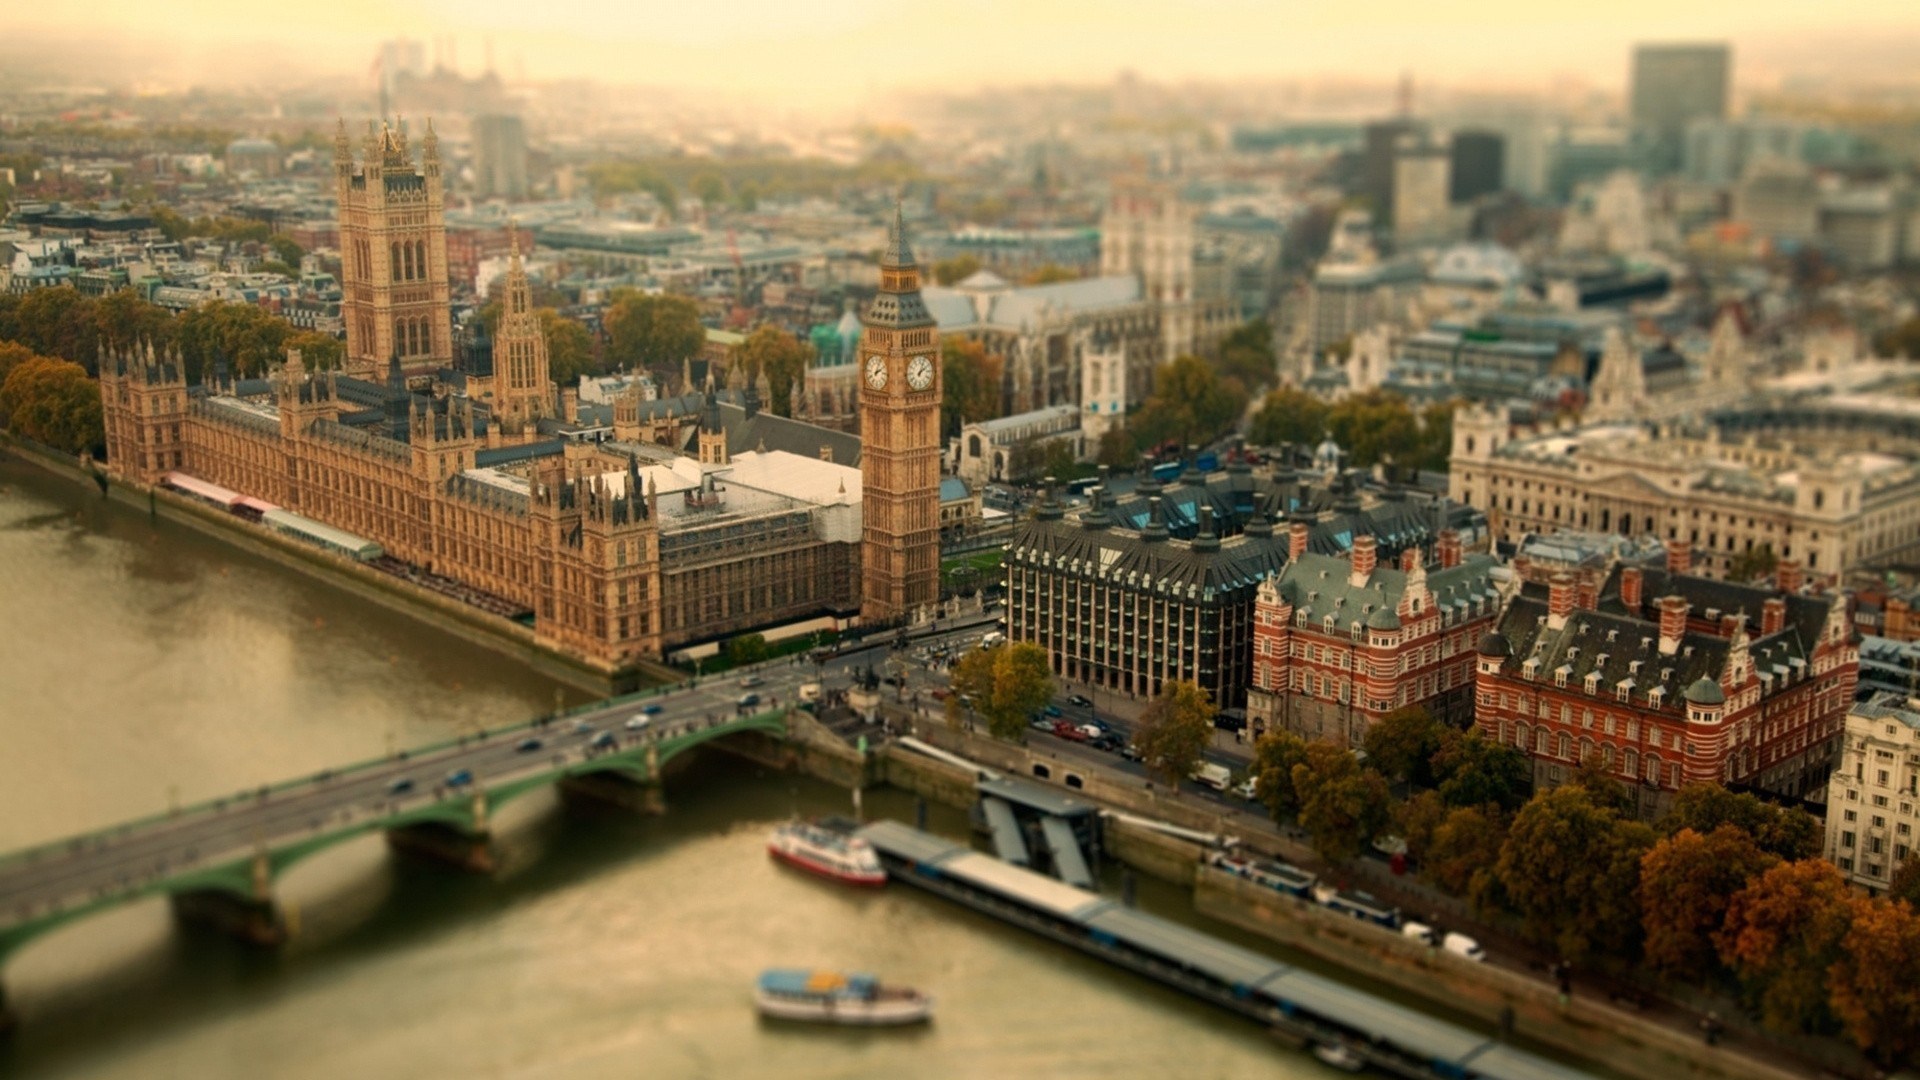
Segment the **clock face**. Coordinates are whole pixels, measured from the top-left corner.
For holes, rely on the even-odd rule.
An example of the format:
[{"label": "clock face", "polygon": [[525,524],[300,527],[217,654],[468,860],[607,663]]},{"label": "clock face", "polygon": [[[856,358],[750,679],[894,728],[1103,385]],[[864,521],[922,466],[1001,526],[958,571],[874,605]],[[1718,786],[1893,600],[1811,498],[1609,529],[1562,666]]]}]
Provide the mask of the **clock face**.
[{"label": "clock face", "polygon": [[882,356],[874,355],[868,359],[865,370],[867,384],[872,388],[878,390],[883,389],[887,386],[888,375],[885,361]]},{"label": "clock face", "polygon": [[934,378],[933,366],[929,358],[923,356],[914,358],[909,365],[907,372],[907,379],[912,389],[922,391],[928,389],[932,385]]}]

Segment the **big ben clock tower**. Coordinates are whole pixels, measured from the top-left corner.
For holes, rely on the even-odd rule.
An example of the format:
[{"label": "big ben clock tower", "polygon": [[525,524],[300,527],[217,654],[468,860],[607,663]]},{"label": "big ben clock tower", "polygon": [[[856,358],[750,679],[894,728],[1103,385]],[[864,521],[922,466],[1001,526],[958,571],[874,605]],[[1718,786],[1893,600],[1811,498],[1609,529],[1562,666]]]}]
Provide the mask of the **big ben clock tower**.
[{"label": "big ben clock tower", "polygon": [[865,314],[859,346],[863,493],[863,617],[869,624],[908,617],[938,601],[939,420],[942,384],[937,326],[921,298],[919,271],[906,240],[898,206],[880,266],[880,290]]}]

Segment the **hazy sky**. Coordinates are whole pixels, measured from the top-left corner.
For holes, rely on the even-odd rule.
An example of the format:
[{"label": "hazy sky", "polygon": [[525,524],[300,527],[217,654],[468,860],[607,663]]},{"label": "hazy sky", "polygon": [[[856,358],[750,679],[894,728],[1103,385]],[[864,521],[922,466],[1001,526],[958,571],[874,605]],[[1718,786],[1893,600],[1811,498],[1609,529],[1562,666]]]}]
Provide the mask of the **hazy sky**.
[{"label": "hazy sky", "polygon": [[1106,79],[1124,67],[1156,79],[1353,75],[1372,79],[1411,69],[1420,80],[1530,86],[1570,73],[1602,86],[1622,84],[1632,41],[1721,38],[1734,41],[1739,81],[1769,81],[1804,58],[1843,66],[1858,47],[1920,38],[1920,4],[1912,0],[1611,0],[1570,4],[1546,0],[1196,0],[1144,3],[1104,0],[941,0],[932,4],[881,0],[634,0],[599,4],[573,0],[323,0],[293,4],[240,0],[100,0],[39,4],[22,1],[0,14],[0,37],[11,28],[95,39],[114,31],[150,46],[176,39],[174,58],[214,81],[225,60],[235,68],[234,46],[346,74],[367,72],[377,42],[385,37],[457,34],[459,67],[477,74],[490,36],[501,73],[544,78],[572,76],[775,94],[788,102],[842,99],[895,86]]}]

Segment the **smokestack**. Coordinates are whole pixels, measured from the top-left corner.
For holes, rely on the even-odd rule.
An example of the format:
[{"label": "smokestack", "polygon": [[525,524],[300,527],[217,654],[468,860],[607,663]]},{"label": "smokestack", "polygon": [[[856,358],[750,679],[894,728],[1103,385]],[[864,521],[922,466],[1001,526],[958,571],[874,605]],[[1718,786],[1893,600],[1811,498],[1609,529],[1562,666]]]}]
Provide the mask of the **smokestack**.
[{"label": "smokestack", "polygon": [[1666,542],[1667,568],[1670,575],[1681,575],[1690,573],[1691,557],[1691,540],[1683,538],[1674,538]]},{"label": "smokestack", "polygon": [[1296,520],[1290,522],[1288,535],[1290,560],[1297,560],[1306,553],[1308,547],[1309,527],[1304,521]]},{"label": "smokestack", "polygon": [[1449,528],[1440,531],[1436,545],[1439,564],[1444,569],[1458,566],[1462,559],[1462,546],[1460,536],[1457,530]]},{"label": "smokestack", "polygon": [[1685,599],[1676,595],[1667,595],[1658,600],[1660,633],[1659,650],[1662,655],[1673,655],[1677,653],[1686,628],[1689,605]]},{"label": "smokestack", "polygon": [[567,423],[578,423],[578,391],[574,388],[562,388],[561,393],[561,399],[563,416]]},{"label": "smokestack", "polygon": [[1763,602],[1762,635],[1770,635],[1780,632],[1784,627],[1786,615],[1786,601],[1780,597],[1772,597]]},{"label": "smokestack", "polygon": [[1619,591],[1621,603],[1631,615],[1639,616],[1642,611],[1643,572],[1640,567],[1623,567],[1620,582]]},{"label": "smokestack", "polygon": [[1365,586],[1376,566],[1376,542],[1373,536],[1363,534],[1354,538],[1350,555],[1351,565],[1351,582],[1356,587]]},{"label": "smokestack", "polygon": [[1600,583],[1596,574],[1590,571],[1583,571],[1576,578],[1574,606],[1580,610],[1593,610],[1597,608]]}]

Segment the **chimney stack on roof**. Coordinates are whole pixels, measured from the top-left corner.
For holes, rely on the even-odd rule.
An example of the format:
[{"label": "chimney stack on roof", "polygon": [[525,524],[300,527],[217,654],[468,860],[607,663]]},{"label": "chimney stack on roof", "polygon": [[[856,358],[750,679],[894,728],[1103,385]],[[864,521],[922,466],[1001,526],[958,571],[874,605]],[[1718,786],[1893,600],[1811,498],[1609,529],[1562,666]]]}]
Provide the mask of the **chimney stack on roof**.
[{"label": "chimney stack on roof", "polygon": [[1691,539],[1675,538],[1666,541],[1667,571],[1672,575],[1689,574],[1691,569]]},{"label": "chimney stack on roof", "polygon": [[1576,575],[1574,604],[1577,609],[1590,611],[1597,609],[1600,581],[1593,571],[1582,571]]},{"label": "chimney stack on roof", "polygon": [[1787,604],[1783,597],[1770,597],[1763,602],[1762,635],[1772,635],[1784,629]]},{"label": "chimney stack on roof", "polygon": [[1678,595],[1668,595],[1659,598],[1659,652],[1663,655],[1675,655],[1678,651],[1686,629],[1690,604]]},{"label": "chimney stack on roof", "polygon": [[1437,559],[1441,568],[1457,567],[1462,561],[1462,546],[1460,536],[1457,530],[1450,528],[1439,531],[1436,546]]},{"label": "chimney stack on roof", "polygon": [[1558,630],[1564,627],[1575,606],[1575,582],[1573,574],[1566,571],[1556,571],[1551,577],[1549,583],[1549,612],[1548,625],[1550,629]]},{"label": "chimney stack on roof", "polygon": [[1296,519],[1289,523],[1288,544],[1290,560],[1297,560],[1307,552],[1309,536],[1309,527],[1306,522]]},{"label": "chimney stack on roof", "polygon": [[1775,570],[1775,587],[1780,592],[1788,594],[1798,594],[1804,585],[1804,573],[1796,560],[1782,559],[1777,562]]},{"label": "chimney stack on roof", "polygon": [[1351,582],[1356,587],[1365,586],[1375,569],[1377,556],[1375,539],[1372,535],[1363,534],[1354,537],[1350,554],[1351,566]]},{"label": "chimney stack on roof", "polygon": [[1629,566],[1622,569],[1619,587],[1620,601],[1630,615],[1638,616],[1642,614],[1643,592],[1643,572],[1640,567]]},{"label": "chimney stack on roof", "polygon": [[1420,559],[1420,554],[1417,548],[1410,546],[1402,550],[1400,560],[1400,567],[1402,571],[1410,573],[1418,566]]}]

